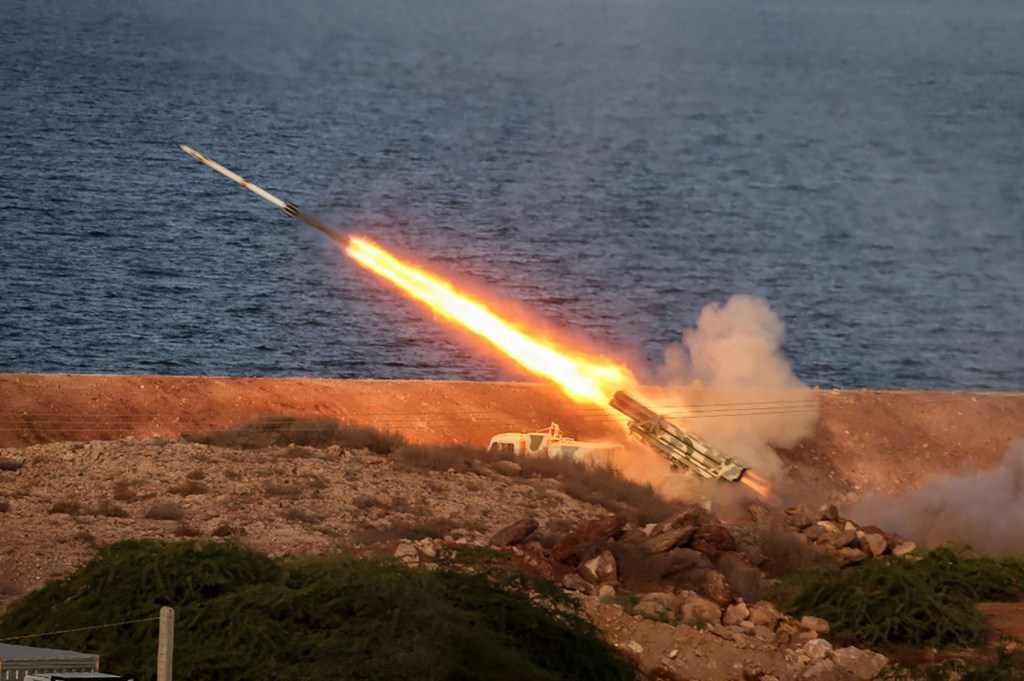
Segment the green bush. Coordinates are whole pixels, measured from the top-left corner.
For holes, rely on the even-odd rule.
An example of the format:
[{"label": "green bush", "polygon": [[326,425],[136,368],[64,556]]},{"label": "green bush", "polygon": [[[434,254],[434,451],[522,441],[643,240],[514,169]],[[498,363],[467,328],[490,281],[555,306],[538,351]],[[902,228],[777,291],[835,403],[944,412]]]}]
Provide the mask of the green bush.
[{"label": "green bush", "polygon": [[395,460],[410,466],[431,470],[445,471],[451,468],[458,472],[472,470],[473,462],[492,463],[502,460],[511,460],[521,465],[523,477],[542,477],[558,480],[564,493],[578,500],[601,506],[614,513],[621,513],[637,524],[661,521],[678,511],[678,505],[659,495],[650,485],[629,480],[611,468],[591,465],[565,457],[519,456],[491,452],[478,448],[460,445],[407,445],[397,449],[391,457]]},{"label": "green bush", "polygon": [[389,454],[405,443],[404,437],[397,433],[382,431],[369,426],[342,424],[330,419],[314,419],[283,416],[258,418],[236,428],[219,431],[204,435],[185,435],[184,440],[216,446],[256,449],[278,446],[293,445],[323,448],[335,445],[351,450],[366,449],[379,454]]},{"label": "green bush", "polygon": [[[394,560],[343,557],[276,561],[231,543],[160,542],[149,540],[123,542],[105,547],[81,570],[20,600],[0,620],[0,638],[155,616],[161,604],[176,607],[175,676],[194,680],[234,678],[371,679],[632,679],[638,673],[597,637],[595,629],[558,590],[517,575],[466,571],[447,563],[437,571],[409,568]],[[70,633],[47,639],[47,645],[98,653],[109,670],[134,675],[141,681],[155,678],[156,622],[145,623]]]},{"label": "green bush", "polygon": [[843,572],[823,571],[789,576],[775,591],[775,596],[793,614],[811,614],[826,619],[839,640],[871,647],[900,644],[922,647],[968,646],[980,643],[985,633],[985,618],[974,608],[978,602],[988,600],[1012,600],[1024,596],[1024,561],[971,556],[950,547],[931,551],[918,561],[895,559],[871,561]]}]

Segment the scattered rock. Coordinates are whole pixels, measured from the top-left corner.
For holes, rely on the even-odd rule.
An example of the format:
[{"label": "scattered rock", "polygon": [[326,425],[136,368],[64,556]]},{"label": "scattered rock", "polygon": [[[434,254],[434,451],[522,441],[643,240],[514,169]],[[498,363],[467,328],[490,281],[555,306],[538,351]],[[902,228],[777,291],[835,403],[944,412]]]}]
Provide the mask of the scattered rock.
[{"label": "scattered rock", "polygon": [[830,681],[835,678],[836,665],[831,659],[821,659],[812,662],[805,670],[801,676],[801,678],[811,681]]},{"label": "scattered rock", "polygon": [[587,580],[595,584],[599,584],[616,581],[618,576],[616,559],[610,551],[604,550],[599,555],[592,559],[581,564],[579,569],[582,576]]},{"label": "scattered rock", "polygon": [[634,608],[634,612],[656,619],[667,621],[675,621],[679,606],[679,599],[671,593],[660,592],[643,595]]},{"label": "scattered rock", "polygon": [[874,652],[853,647],[847,647],[833,650],[832,659],[837,667],[862,680],[872,679],[888,665],[888,659],[883,655]]},{"label": "scattered rock", "polygon": [[812,524],[802,530],[802,535],[805,536],[813,541],[817,540],[824,536],[828,531],[821,524]]},{"label": "scattered rock", "polygon": [[722,623],[727,626],[732,625],[738,625],[749,618],[750,612],[747,605],[742,602],[727,606],[722,616]]},{"label": "scattered rock", "polygon": [[562,582],[563,587],[572,591],[577,591],[586,594],[592,593],[593,585],[574,573],[571,572],[564,575]]},{"label": "scattered rock", "polygon": [[489,543],[491,546],[504,547],[520,544],[539,527],[539,523],[533,518],[525,518],[505,527],[497,532],[490,538]]},{"label": "scattered rock", "polygon": [[651,554],[663,553],[687,543],[694,535],[697,529],[696,527],[690,525],[682,527],[668,530],[655,535],[643,542],[643,546],[644,550]]},{"label": "scattered rock", "polygon": [[721,610],[719,605],[710,599],[701,596],[692,591],[682,591],[679,597],[681,604],[679,610],[680,616],[683,622],[691,624],[704,625],[717,625],[721,623]]},{"label": "scattered rock", "polygon": [[723,574],[716,570],[712,570],[707,573],[704,583],[704,594],[713,601],[721,605],[725,605],[731,602],[733,598],[731,588],[727,580]]},{"label": "scattered rock", "polygon": [[599,599],[604,602],[608,602],[612,601],[616,598],[617,594],[615,587],[610,584],[601,584],[598,588],[597,594]]},{"label": "scattered rock", "polygon": [[877,557],[884,554],[888,547],[886,538],[879,534],[865,532],[860,543],[860,548],[872,557]]},{"label": "scattered rock", "polygon": [[822,544],[837,550],[848,546],[857,540],[856,530],[842,530],[832,533],[827,533],[818,540]]},{"label": "scattered rock", "polygon": [[830,632],[830,624],[824,619],[808,615],[805,615],[799,621],[799,626],[806,631],[811,631],[821,635],[828,635]]},{"label": "scattered rock", "polygon": [[783,621],[778,626],[775,633],[775,642],[779,645],[785,646],[793,642],[796,638],[800,631],[800,627],[791,621]]},{"label": "scattered rock", "polygon": [[849,547],[839,548],[838,555],[842,565],[849,565],[859,563],[868,558],[868,554],[857,548]]},{"label": "scattered rock", "polygon": [[818,638],[806,642],[801,648],[801,652],[806,655],[812,660],[821,660],[827,658],[833,649],[831,644],[825,639]]},{"label": "scattered rock", "polygon": [[409,542],[405,541],[399,543],[393,555],[407,564],[414,565],[419,562],[419,552],[416,546]]},{"label": "scattered rock", "polygon": [[813,512],[802,506],[786,509],[787,523],[791,526],[801,530],[813,525],[817,519]]},{"label": "scattered rock", "polygon": [[697,530],[694,536],[695,541],[705,541],[719,551],[735,551],[737,547],[735,539],[730,531],[724,525],[704,525]]},{"label": "scattered rock", "polygon": [[711,513],[705,509],[697,505],[691,504],[686,509],[675,516],[669,521],[671,525],[676,527],[691,526],[700,526],[714,519]]},{"label": "scattered rock", "polygon": [[665,553],[655,554],[648,554],[639,547],[629,547],[617,542],[610,547],[618,561],[619,580],[625,588],[635,591],[651,590],[649,585],[664,580],[670,581],[679,588],[703,592],[707,574],[712,568],[711,563],[704,554],[688,548],[676,548]]},{"label": "scattered rock", "polygon": [[572,564],[578,563],[581,558],[580,553],[589,545],[598,540],[605,540],[617,537],[622,531],[626,523],[626,517],[616,514],[584,523],[568,534],[562,537],[551,550],[551,557],[558,562]]},{"label": "scattered rock", "polygon": [[747,510],[750,517],[758,524],[767,522],[770,516],[769,510],[764,505],[757,503],[750,505]]},{"label": "scattered rock", "polygon": [[830,521],[826,520],[822,520],[815,523],[819,526],[825,529],[829,533],[833,533],[838,532],[842,529],[837,522]]},{"label": "scattered rock", "polygon": [[714,624],[708,627],[708,631],[714,635],[725,640],[731,641],[735,640],[735,634],[725,627],[721,625],[716,625]]},{"label": "scattered rock", "polygon": [[799,650],[812,659],[824,659],[831,651],[831,643],[821,638],[817,638],[804,643]]},{"label": "scattered rock", "polygon": [[772,603],[765,601],[760,601],[748,607],[749,611],[748,617],[750,621],[759,626],[763,626],[774,632],[779,623],[783,619],[783,615]]},{"label": "scattered rock", "polygon": [[835,522],[839,522],[839,515],[837,507],[833,504],[830,504],[820,507],[818,516],[820,520]]},{"label": "scattered rock", "polygon": [[892,553],[894,556],[901,557],[905,556],[917,549],[915,542],[905,541],[898,544],[892,549]]}]

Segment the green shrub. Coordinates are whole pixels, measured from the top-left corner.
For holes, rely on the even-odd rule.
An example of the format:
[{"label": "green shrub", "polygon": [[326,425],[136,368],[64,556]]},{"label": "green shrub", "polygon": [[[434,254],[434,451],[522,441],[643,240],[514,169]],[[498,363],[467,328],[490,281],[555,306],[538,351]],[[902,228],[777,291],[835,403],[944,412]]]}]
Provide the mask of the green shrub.
[{"label": "green shrub", "polygon": [[158,502],[149,508],[144,515],[144,518],[158,520],[183,520],[186,514],[183,508],[177,504],[172,502]]},{"label": "green shrub", "polygon": [[218,431],[205,435],[185,435],[184,440],[216,446],[255,449],[292,445],[323,448],[335,445],[351,450],[366,449],[379,454],[389,454],[405,443],[404,437],[397,433],[382,431],[372,427],[339,423],[330,419],[314,419],[285,416],[276,416],[257,419],[233,429]]},{"label": "green shrub", "polygon": [[138,500],[138,496],[133,489],[133,484],[127,480],[119,480],[114,485],[112,495],[115,500],[128,503],[132,503]]},{"label": "green shrub", "polygon": [[[536,583],[520,575],[470,573],[447,565],[436,571],[409,568],[393,560],[341,558],[276,561],[231,543],[159,542],[150,540],[124,542],[103,548],[91,562],[73,574],[21,599],[0,618],[0,638],[154,616],[162,604],[176,607],[175,670],[177,677],[197,680],[234,678],[371,679],[634,679],[638,673],[597,636],[595,627],[579,615],[573,602],[554,586]],[[156,621],[123,626],[74,632],[47,639],[48,645],[99,653],[108,669],[132,674],[141,681],[150,681],[155,675]]]},{"label": "green shrub", "polygon": [[774,594],[791,613],[816,615],[829,621],[838,639],[870,647],[903,644],[920,647],[969,646],[981,641],[985,633],[985,619],[974,606],[980,601],[1017,599],[1024,593],[1024,561],[971,556],[949,547],[931,550],[921,560],[877,559],[843,572],[825,571],[794,575],[783,581]]},{"label": "green shrub", "polygon": [[472,469],[473,462],[491,463],[501,460],[513,460],[521,466],[525,476],[544,477],[558,480],[564,493],[579,500],[601,506],[614,513],[622,513],[635,523],[642,524],[664,520],[678,510],[678,505],[665,499],[649,485],[628,480],[616,471],[607,467],[590,465],[564,457],[526,457],[494,453],[468,446],[407,445],[396,450],[391,458],[408,465],[431,470],[445,471],[451,468],[460,473]]},{"label": "green shrub", "polygon": [[128,511],[122,507],[108,500],[103,500],[97,505],[87,510],[86,513],[90,515],[123,518],[129,517]]},{"label": "green shrub", "polygon": [[72,500],[59,500],[53,504],[47,512],[51,514],[56,514],[79,515],[87,511],[85,507],[79,502]]},{"label": "green shrub", "polygon": [[439,471],[446,471],[450,468],[458,472],[464,472],[470,470],[473,461],[487,458],[485,452],[478,448],[461,445],[404,445],[396,450],[390,457],[394,460],[418,468]]},{"label": "green shrub", "polygon": [[762,525],[757,528],[754,534],[754,540],[760,555],[760,566],[769,578],[779,578],[792,574],[827,569],[835,564],[819,550],[809,543],[803,536],[776,525]]}]

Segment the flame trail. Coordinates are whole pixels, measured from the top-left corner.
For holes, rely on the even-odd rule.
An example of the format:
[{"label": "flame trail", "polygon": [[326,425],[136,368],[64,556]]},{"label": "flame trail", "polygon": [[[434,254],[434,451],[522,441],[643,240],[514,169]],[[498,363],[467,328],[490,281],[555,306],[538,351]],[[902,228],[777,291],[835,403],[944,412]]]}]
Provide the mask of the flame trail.
[{"label": "flame trail", "polygon": [[739,482],[745,485],[762,497],[766,499],[773,499],[774,497],[770,482],[753,471],[747,468]]},{"label": "flame trail", "polygon": [[[552,342],[527,335],[491,310],[482,302],[456,290],[449,281],[400,260],[370,240],[363,237],[351,237],[345,247],[346,253],[362,266],[390,282],[443,317],[476,334],[534,374],[551,380],[568,396],[576,402],[596,404],[617,415],[609,406],[610,396],[625,387],[637,387],[637,380],[626,367],[606,358],[576,352]],[[748,469],[739,481],[763,497],[771,497],[770,483]]]},{"label": "flame trail", "polygon": [[[348,235],[324,224],[292,203],[285,201],[256,185],[185,144],[176,143],[179,148],[193,158],[223,175],[330,238],[360,265],[387,280],[440,315],[479,336],[529,371],[553,382],[569,397],[579,403],[593,403],[618,417],[624,415],[609,404],[616,391],[638,388],[638,381],[624,365],[605,357],[577,352],[550,340],[529,335],[488,308],[484,303],[457,291],[450,282],[402,261],[368,239]],[[748,470],[740,480],[763,497],[771,496],[769,482]]]},{"label": "flame trail", "polygon": [[625,366],[605,358],[576,352],[552,342],[527,335],[512,323],[496,314],[483,303],[455,290],[451,283],[424,270],[403,262],[368,239],[361,237],[352,237],[344,250],[360,265],[386,279],[445,318],[458,324],[484,339],[532,373],[553,381],[574,401],[606,407],[612,395],[623,386],[636,386],[637,380]]}]

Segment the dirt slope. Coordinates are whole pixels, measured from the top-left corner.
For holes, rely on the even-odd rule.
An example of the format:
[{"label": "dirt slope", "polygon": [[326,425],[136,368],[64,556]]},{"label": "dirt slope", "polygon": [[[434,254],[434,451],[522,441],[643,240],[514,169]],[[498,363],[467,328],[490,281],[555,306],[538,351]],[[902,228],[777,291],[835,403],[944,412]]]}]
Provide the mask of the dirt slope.
[{"label": "dirt slope", "polygon": [[[546,384],[360,380],[223,378],[203,377],[0,374],[0,446],[14,447],[47,442],[169,437],[233,426],[248,419],[274,414],[317,415],[399,431],[413,442],[485,444],[496,432],[538,429],[556,420],[566,433],[582,439],[620,436],[621,428],[599,410],[574,404]],[[814,391],[821,405],[821,417],[814,437],[780,455],[794,480],[826,497],[841,499],[848,493],[875,490],[888,493],[916,487],[934,476],[958,474],[972,467],[989,468],[1001,461],[1013,439],[1024,437],[1024,393],[946,393],[913,391]]]}]

